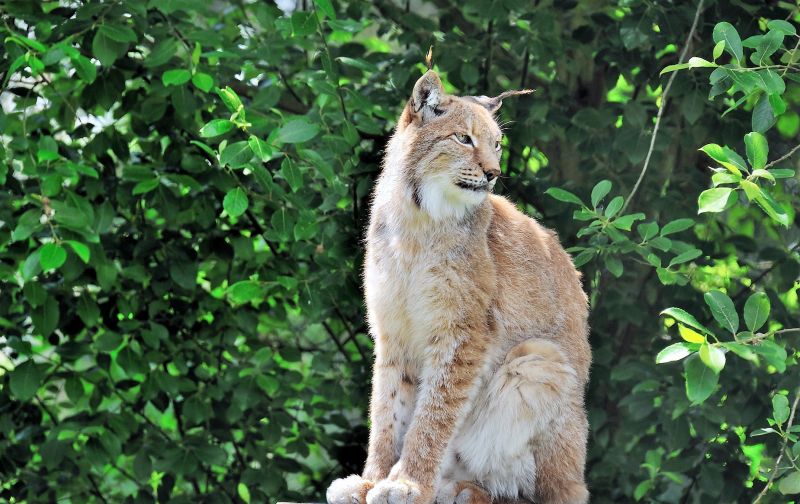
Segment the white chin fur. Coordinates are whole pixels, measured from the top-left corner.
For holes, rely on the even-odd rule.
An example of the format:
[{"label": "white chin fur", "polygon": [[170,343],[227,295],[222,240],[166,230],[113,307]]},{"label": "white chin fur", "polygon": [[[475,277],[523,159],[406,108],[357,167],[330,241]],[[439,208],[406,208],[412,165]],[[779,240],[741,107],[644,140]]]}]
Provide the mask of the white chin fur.
[{"label": "white chin fur", "polygon": [[487,197],[488,191],[474,191],[456,186],[448,176],[437,176],[424,179],[420,185],[420,200],[422,208],[436,220],[441,220],[450,218],[461,219],[470,211],[482,203]]}]

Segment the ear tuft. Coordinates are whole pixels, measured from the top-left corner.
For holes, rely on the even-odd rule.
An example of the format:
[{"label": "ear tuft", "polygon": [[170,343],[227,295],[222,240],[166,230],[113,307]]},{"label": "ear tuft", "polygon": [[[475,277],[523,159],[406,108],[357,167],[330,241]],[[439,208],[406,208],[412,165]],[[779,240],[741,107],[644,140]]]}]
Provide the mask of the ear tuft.
[{"label": "ear tuft", "polygon": [[497,111],[502,105],[503,100],[511,96],[530,94],[535,91],[531,89],[524,89],[522,90],[514,90],[506,91],[495,97],[479,96],[468,96],[464,98],[484,106],[489,112],[493,113]]},{"label": "ear tuft", "polygon": [[416,83],[414,87],[411,99],[412,111],[424,122],[430,118],[441,114],[442,112],[439,107],[444,103],[446,95],[440,79],[436,72],[432,70],[428,70]]}]

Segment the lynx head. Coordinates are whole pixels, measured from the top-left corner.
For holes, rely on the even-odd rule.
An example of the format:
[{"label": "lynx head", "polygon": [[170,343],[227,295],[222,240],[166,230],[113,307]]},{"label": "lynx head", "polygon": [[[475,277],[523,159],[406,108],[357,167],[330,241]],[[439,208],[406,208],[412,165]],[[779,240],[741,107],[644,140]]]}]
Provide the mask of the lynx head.
[{"label": "lynx head", "polygon": [[402,146],[405,170],[412,199],[423,210],[436,219],[449,218],[461,218],[483,202],[494,186],[500,174],[501,139],[502,132],[494,117],[504,98],[512,95],[530,93],[530,90],[504,92],[497,97],[455,96],[446,94],[439,77],[433,70],[429,70],[416,83],[411,96],[400,118],[395,136]]}]

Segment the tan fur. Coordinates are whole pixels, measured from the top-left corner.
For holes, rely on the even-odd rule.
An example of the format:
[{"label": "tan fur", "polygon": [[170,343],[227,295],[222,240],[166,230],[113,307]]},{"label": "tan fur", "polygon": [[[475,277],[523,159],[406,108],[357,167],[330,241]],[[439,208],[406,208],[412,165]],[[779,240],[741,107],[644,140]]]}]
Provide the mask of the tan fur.
[{"label": "tan fur", "polygon": [[489,194],[499,172],[499,154],[495,149],[502,133],[491,113],[500,105],[498,99],[446,96],[437,75],[430,70],[417,83],[387,150],[384,169],[376,187],[367,242],[365,288],[370,328],[376,344],[368,457],[363,474],[335,481],[326,494],[330,504],[481,504],[525,500],[545,504],[577,504],[589,501],[583,475],[588,427],[583,402],[591,356],[587,338],[587,301],[576,270],[554,233],[523,214],[502,197]]}]

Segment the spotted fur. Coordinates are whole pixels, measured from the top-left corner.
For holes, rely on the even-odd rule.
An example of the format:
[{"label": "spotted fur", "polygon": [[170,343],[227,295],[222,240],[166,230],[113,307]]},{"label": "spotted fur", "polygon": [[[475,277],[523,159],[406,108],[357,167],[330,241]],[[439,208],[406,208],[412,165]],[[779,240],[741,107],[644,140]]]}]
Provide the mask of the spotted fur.
[{"label": "spotted fur", "polygon": [[374,193],[364,277],[369,324],[375,343],[369,451],[363,474],[335,481],[326,493],[329,504],[481,504],[524,501],[546,504],[579,504],[589,501],[583,476],[588,428],[583,399],[591,357],[587,336],[587,301],[576,270],[554,233],[518,211],[508,200],[490,194],[500,172],[498,144],[502,133],[493,116],[505,94],[495,98],[447,96],[438,76],[431,70],[417,82],[387,150],[383,170]]}]

